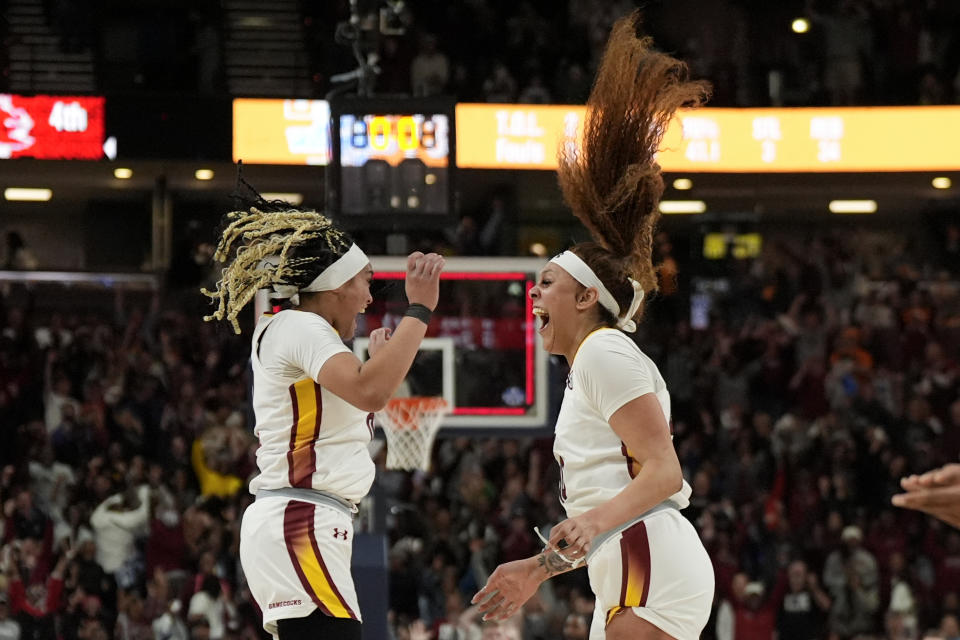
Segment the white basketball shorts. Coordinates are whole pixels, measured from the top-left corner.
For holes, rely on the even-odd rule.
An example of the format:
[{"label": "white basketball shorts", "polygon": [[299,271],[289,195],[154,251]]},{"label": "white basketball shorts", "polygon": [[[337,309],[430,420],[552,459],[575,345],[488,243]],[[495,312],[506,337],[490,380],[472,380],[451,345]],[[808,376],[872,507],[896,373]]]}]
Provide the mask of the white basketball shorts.
[{"label": "white basketball shorts", "polygon": [[277,635],[276,620],[305,617],[318,608],[325,614],[334,617],[361,620],[356,593],[350,569],[353,540],[353,525],[351,516],[345,512],[328,506],[281,497],[259,498],[245,510],[241,524],[240,559],[251,592],[263,613],[263,627],[269,633]]},{"label": "white basketball shorts", "polygon": [[695,529],[677,509],[669,508],[654,513],[601,541],[599,547],[591,550],[588,560],[589,581],[596,598],[596,607],[588,640],[604,640],[606,624],[617,615],[637,615],[678,640],[697,640],[709,618],[714,594],[715,580],[711,561]]}]

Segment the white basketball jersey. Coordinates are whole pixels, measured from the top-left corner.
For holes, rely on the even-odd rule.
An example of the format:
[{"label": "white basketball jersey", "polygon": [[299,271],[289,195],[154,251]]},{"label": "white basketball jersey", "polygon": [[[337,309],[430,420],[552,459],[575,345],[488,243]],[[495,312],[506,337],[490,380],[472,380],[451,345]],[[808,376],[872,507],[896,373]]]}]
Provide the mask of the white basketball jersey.
[{"label": "white basketball jersey", "polygon": [[[609,419],[620,408],[633,399],[652,392],[656,395],[668,424],[670,420],[670,399],[665,382],[655,364],[619,329],[600,329],[588,335],[580,346],[572,364],[555,430],[554,455],[561,468],[560,497],[568,517],[575,517],[611,499],[627,486],[640,470],[640,465],[610,426]],[[688,506],[691,489],[685,480],[681,490],[669,498],[681,508]]]},{"label": "white basketball jersey", "polygon": [[256,419],[255,433],[261,443],[257,453],[257,462],[260,472],[250,483],[250,491],[255,494],[259,489],[276,489],[289,487],[308,488],[330,492],[356,503],[366,495],[374,479],[375,466],[366,447],[373,437],[373,414],[360,410],[317,384],[316,379],[328,358],[343,352],[350,352],[331,325],[317,314],[294,310],[285,310],[275,315],[263,315],[254,331],[251,357],[254,376],[253,403]]}]

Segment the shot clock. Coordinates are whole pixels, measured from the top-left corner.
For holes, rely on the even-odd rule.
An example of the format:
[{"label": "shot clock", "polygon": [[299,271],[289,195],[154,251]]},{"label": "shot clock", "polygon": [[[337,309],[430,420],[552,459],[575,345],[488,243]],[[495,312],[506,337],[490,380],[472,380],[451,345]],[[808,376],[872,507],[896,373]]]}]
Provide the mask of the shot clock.
[{"label": "shot clock", "polygon": [[446,223],[452,214],[453,188],[454,111],[452,101],[438,100],[377,98],[373,99],[350,98],[331,102],[331,124],[333,144],[332,162],[328,172],[328,205],[343,223],[353,227],[384,223],[395,229]]}]

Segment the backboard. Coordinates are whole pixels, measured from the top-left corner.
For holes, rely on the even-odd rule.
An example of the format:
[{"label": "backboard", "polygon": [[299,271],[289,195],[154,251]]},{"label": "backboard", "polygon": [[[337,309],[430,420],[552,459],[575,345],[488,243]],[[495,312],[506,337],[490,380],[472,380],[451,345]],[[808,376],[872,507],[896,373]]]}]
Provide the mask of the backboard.
[{"label": "backboard", "polygon": [[[528,294],[546,261],[535,258],[482,258],[450,257],[441,278],[440,299],[419,354],[398,395],[442,395],[455,408],[443,423],[444,427],[472,429],[507,428],[520,430],[544,428],[547,418],[547,355],[541,346]],[[372,257],[371,261],[375,272],[372,290],[374,301],[360,318],[353,348],[361,359],[366,359],[369,332],[383,325],[394,329],[402,318],[407,304],[404,289],[405,257]]]}]

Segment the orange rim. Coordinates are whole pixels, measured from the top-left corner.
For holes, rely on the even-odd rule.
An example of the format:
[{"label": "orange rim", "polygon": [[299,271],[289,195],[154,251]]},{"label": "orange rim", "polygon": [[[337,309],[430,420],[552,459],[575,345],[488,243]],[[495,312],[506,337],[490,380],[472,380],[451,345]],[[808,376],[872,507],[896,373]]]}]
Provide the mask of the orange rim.
[{"label": "orange rim", "polygon": [[416,396],[414,397],[397,397],[390,400],[384,410],[394,429],[413,430],[419,429],[419,423],[423,415],[429,413],[445,413],[449,411],[449,405],[443,397]]}]

